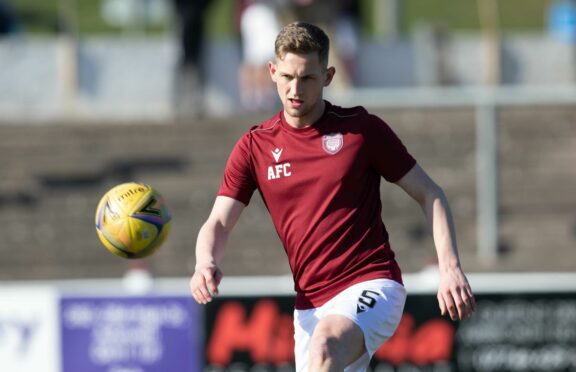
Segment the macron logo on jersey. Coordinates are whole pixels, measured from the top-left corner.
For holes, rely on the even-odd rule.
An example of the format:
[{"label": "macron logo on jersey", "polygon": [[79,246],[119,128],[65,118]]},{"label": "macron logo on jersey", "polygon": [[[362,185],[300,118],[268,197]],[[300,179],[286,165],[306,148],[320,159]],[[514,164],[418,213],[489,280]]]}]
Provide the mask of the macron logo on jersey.
[{"label": "macron logo on jersey", "polygon": [[271,151],[274,158],[276,162],[278,162],[282,153],[283,149],[277,148]]},{"label": "macron logo on jersey", "polygon": [[[268,169],[268,174],[267,179],[272,180],[277,179],[283,177],[288,177],[292,175],[290,168],[291,167],[290,163],[286,162],[287,163],[282,163],[269,166]],[[278,163],[280,159],[283,149],[281,148],[277,148],[271,151],[274,159],[276,163]]]}]

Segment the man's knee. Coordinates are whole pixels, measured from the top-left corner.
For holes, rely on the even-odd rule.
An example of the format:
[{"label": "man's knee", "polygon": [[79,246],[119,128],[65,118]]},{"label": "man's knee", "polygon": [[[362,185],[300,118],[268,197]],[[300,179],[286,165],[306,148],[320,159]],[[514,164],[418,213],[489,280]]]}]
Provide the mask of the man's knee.
[{"label": "man's knee", "polygon": [[365,352],[363,334],[359,327],[349,319],[339,316],[332,316],[321,321],[317,326],[312,336],[309,348],[309,357],[310,367],[314,366],[320,370],[342,370],[347,365],[353,362]]},{"label": "man's knee", "polygon": [[328,370],[336,368],[345,368],[344,361],[342,358],[341,343],[337,337],[325,335],[315,335],[311,341],[309,349],[309,362],[312,370]]}]

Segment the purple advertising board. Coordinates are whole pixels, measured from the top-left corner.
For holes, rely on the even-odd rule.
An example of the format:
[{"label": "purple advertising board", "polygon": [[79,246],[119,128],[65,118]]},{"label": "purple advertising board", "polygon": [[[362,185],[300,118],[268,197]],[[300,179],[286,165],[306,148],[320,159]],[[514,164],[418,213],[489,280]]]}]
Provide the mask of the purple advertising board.
[{"label": "purple advertising board", "polygon": [[60,307],[62,344],[62,372],[194,372],[201,371],[203,367],[201,313],[200,309],[189,296],[147,296],[145,297],[65,297],[61,299]]}]

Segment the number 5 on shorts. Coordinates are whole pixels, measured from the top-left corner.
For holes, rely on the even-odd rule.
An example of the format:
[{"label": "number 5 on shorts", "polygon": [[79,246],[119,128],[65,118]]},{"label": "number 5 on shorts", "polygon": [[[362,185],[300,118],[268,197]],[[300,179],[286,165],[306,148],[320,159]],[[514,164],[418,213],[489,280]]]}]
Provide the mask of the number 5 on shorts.
[{"label": "number 5 on shorts", "polygon": [[364,290],[361,294],[358,300],[357,309],[357,313],[360,313],[365,311],[369,308],[373,308],[376,303],[377,299],[376,299],[379,295],[379,293],[375,291],[369,290]]}]

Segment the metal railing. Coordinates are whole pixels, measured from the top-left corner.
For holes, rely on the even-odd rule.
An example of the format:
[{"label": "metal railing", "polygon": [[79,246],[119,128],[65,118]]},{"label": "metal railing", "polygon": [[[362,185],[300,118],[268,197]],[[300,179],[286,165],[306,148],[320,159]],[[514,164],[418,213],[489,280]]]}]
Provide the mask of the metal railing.
[{"label": "metal railing", "polygon": [[576,85],[525,87],[527,86],[471,87],[425,88],[415,89],[360,89],[331,93],[328,98],[338,102],[344,102],[348,105],[362,105],[369,108],[434,108],[471,107],[475,108],[476,150],[477,222],[477,254],[479,259],[486,264],[491,264],[497,259],[499,242],[498,187],[498,138],[497,131],[499,119],[498,114],[499,107],[506,106],[565,105],[576,105]]}]

